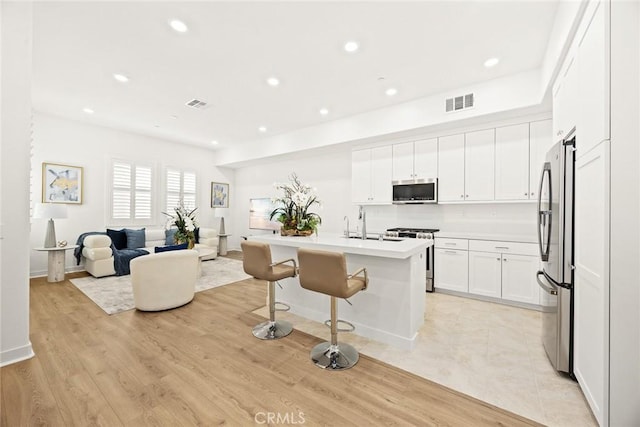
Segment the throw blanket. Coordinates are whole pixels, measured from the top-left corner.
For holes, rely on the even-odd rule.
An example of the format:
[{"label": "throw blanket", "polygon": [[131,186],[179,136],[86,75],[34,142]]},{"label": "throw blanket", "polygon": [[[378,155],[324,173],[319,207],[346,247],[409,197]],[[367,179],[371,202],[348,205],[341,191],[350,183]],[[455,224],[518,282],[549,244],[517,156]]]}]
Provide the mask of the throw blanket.
[{"label": "throw blanket", "polygon": [[[129,264],[130,260],[139,256],[146,255],[149,253],[143,249],[127,249],[117,250],[112,242],[111,247],[114,257],[114,268],[116,272],[116,276],[126,275],[130,274],[130,269]],[[79,246],[74,249],[74,255],[79,266],[81,259],[82,251],[84,247],[84,240],[86,236],[99,234],[102,235],[106,235],[106,232],[89,232],[83,233],[78,237],[76,244]]]}]

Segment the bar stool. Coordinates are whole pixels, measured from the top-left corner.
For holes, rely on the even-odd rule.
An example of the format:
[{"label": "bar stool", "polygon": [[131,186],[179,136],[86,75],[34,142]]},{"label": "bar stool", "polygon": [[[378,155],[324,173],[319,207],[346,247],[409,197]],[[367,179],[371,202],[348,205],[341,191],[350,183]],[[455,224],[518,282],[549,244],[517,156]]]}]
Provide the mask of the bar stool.
[{"label": "bar stool", "polygon": [[[326,322],[330,322],[331,334],[331,342],[324,342],[315,346],[311,352],[311,359],[317,366],[325,369],[340,370],[351,368],[358,362],[359,354],[354,347],[345,343],[338,343],[337,336],[338,331],[350,331],[354,329],[338,329],[337,322],[347,323],[353,328],[351,324],[337,319],[337,298],[348,298],[360,291],[366,289],[368,282],[367,270],[362,267],[352,274],[348,274],[346,267],[346,259],[343,253],[340,253],[298,248],[299,276],[300,283],[303,288],[331,296],[331,320]],[[362,273],[363,277],[356,277]]]},{"label": "bar stool", "polygon": [[[257,325],[253,328],[253,335],[258,338],[268,340],[281,338],[291,333],[293,329],[291,323],[283,320],[275,321],[275,282],[282,279],[296,276],[297,267],[294,259],[289,259],[273,263],[272,261],[270,247],[268,244],[246,240],[241,242],[241,246],[243,253],[243,267],[245,272],[250,275],[259,280],[264,280],[268,282],[269,311],[270,315],[269,321],[264,322]],[[292,262],[293,266],[282,265],[288,262]]]}]

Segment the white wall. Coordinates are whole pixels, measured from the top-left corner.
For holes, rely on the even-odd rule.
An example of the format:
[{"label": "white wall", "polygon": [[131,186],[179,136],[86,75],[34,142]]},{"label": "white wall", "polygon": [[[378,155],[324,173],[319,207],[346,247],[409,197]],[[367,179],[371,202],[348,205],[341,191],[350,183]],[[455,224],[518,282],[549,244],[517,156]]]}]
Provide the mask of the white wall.
[{"label": "white wall", "polygon": [[29,232],[29,148],[31,136],[31,105],[30,86],[31,82],[32,4],[25,2],[0,2],[1,75],[0,80],[1,89],[0,180],[0,293],[0,366],[22,360],[33,356],[29,335],[29,285],[28,274],[29,242],[25,237]]},{"label": "white wall", "polygon": [[[81,233],[89,231],[104,231],[107,224],[109,208],[108,204],[109,172],[112,158],[151,162],[155,165],[156,181],[161,197],[155,201],[157,217],[148,224],[131,226],[131,228],[150,227],[164,227],[166,217],[160,213],[164,210],[164,169],[169,166],[196,171],[199,189],[198,198],[198,218],[201,225],[217,228],[219,221],[210,205],[210,185],[212,181],[229,183],[232,189],[234,172],[228,169],[214,167],[215,155],[213,151],[103,127],[88,124],[37,113],[34,118],[34,152],[32,160],[34,201],[40,201],[42,188],[42,162],[48,162],[66,164],[83,167],[83,203],[79,205],[67,205],[69,218],[55,220],[57,240],[66,240],[72,245]],[[43,246],[46,227],[46,220],[32,220],[30,247]],[[39,252],[31,252],[31,276],[47,274],[47,254]],[[67,269],[78,268],[70,250],[66,258]],[[225,218],[226,227],[233,227],[233,217]]]}]

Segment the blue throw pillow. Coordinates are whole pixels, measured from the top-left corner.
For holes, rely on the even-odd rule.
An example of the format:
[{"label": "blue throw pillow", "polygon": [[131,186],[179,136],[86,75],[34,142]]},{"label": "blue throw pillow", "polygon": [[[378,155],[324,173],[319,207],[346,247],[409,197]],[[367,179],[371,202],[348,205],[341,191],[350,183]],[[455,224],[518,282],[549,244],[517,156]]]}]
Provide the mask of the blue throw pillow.
[{"label": "blue throw pillow", "polygon": [[144,248],[146,243],[145,234],[145,228],[137,230],[128,229],[124,229],[127,237],[127,249],[131,249]]},{"label": "blue throw pillow", "polygon": [[173,245],[175,242],[174,237],[177,230],[176,228],[172,228],[172,229],[165,230],[165,234],[166,238],[165,241],[165,245]]},{"label": "blue throw pillow", "polygon": [[187,249],[188,247],[188,243],[184,243],[182,244],[165,246],[163,247],[155,247],[155,253],[171,251],[178,250]]},{"label": "blue throw pillow", "polygon": [[106,232],[111,239],[115,249],[120,250],[127,248],[127,235],[124,229],[118,230],[107,229]]}]

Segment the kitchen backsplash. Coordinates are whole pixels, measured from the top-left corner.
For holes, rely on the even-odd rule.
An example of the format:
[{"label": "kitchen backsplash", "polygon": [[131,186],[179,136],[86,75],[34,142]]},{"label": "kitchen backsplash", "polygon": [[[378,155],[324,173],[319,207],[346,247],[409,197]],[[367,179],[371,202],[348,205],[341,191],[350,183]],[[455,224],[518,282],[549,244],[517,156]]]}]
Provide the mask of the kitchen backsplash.
[{"label": "kitchen backsplash", "polygon": [[[448,231],[524,235],[535,235],[536,230],[535,203],[516,203],[512,204],[456,204],[420,205],[402,205],[366,206],[368,232],[379,232],[391,227],[398,227],[437,228]],[[351,223],[357,225],[356,216],[351,216]]]}]

